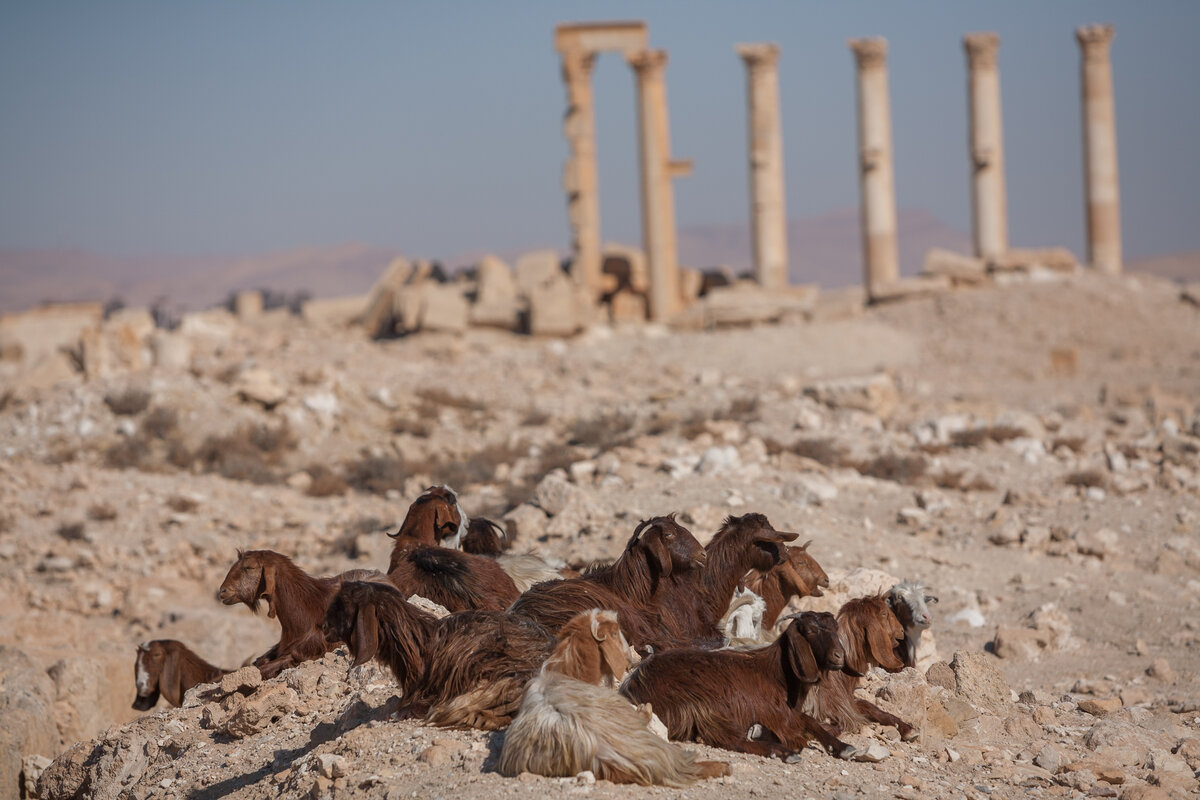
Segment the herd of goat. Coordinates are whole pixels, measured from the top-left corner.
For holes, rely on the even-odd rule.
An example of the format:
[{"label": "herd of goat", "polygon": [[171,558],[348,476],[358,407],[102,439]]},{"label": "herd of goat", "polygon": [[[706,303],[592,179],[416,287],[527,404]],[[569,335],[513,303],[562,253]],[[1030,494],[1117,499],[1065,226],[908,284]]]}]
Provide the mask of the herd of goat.
[{"label": "herd of goat", "polygon": [[[853,758],[857,749],[837,738],[870,722],[895,727],[906,742],[918,736],[915,727],[854,694],[860,680],[873,665],[893,673],[915,665],[917,644],[930,623],[929,604],[936,602],[919,583],[902,582],[883,594],[846,601],[837,614],[805,612],[779,618],[791,598],[820,596],[829,579],[804,546],[788,546],[798,535],[777,531],[761,513],[728,518],[706,547],[670,515],[640,522],[618,559],[584,568],[554,567],[538,556],[512,554],[503,531],[489,520],[467,518],[452,489],[437,485],[416,499],[396,535],[387,573],[360,569],[325,578],[311,577],[281,553],[265,550],[239,552],[217,595],[224,605],[243,603],[256,612],[262,600],[282,628],[279,642],[252,662],[266,679],[345,644],[356,667],[376,658],[390,669],[403,694],[396,718],[418,718],[433,726],[507,729],[497,769],[508,777],[526,771],[553,777],[569,777],[586,770],[613,782],[683,786],[703,778],[729,774],[728,763],[700,761],[672,741],[695,741],[734,751],[794,761],[811,741],[836,758]],[[179,706],[187,689],[226,674],[175,640],[158,640],[139,644],[135,668],[138,711],[152,708],[161,696]],[[442,617],[428,611],[415,595],[445,608]],[[778,622],[783,630],[767,645]]]}]

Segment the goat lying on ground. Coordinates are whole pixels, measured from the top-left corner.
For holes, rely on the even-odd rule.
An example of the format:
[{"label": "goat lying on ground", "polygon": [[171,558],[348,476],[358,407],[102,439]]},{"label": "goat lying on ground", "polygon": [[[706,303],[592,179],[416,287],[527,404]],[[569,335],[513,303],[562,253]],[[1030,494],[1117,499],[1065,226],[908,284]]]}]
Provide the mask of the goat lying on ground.
[{"label": "goat lying on ground", "polygon": [[184,644],[176,640],[165,639],[144,642],[138,645],[135,666],[136,697],[132,705],[135,710],[145,711],[155,707],[161,694],[168,702],[177,707],[181,705],[184,694],[198,684],[214,682],[229,672],[205,661]]},{"label": "goat lying on ground", "polygon": [[896,727],[904,741],[914,740],[920,734],[913,726],[879,708],[869,701],[854,696],[860,679],[874,664],[890,672],[900,672],[906,664],[896,655],[897,648],[903,646],[905,634],[903,626],[892,611],[884,595],[849,600],[839,609],[837,620],[845,652],[845,666],[842,672],[822,672],[816,687],[808,693],[803,710],[822,723],[828,721],[829,730],[839,736],[842,732],[857,733],[867,721]]},{"label": "goat lying on ground", "polygon": [[438,544],[454,549],[458,548],[462,540],[467,534],[470,521],[459,503],[456,493],[447,485],[437,485],[428,488],[411,504],[398,532],[398,536],[411,538],[430,545]]},{"label": "goat lying on ground", "polygon": [[812,540],[799,547],[789,547],[787,557],[782,563],[766,571],[752,570],[745,580],[746,587],[764,599],[765,605],[762,621],[763,630],[769,630],[774,626],[783,610],[791,599],[809,596],[818,597],[823,595],[821,588],[830,586],[828,577],[817,561],[806,551]]},{"label": "goat lying on ground", "polygon": [[427,723],[448,727],[472,727],[491,730],[506,727],[517,709],[525,686],[556,646],[554,636],[535,621],[500,612],[464,611],[439,619],[411,605],[392,585],[370,582],[345,582],[330,605],[322,630],[330,641],[346,641],[356,666],[377,658],[390,668],[403,692],[402,715],[423,717]]},{"label": "goat lying on ground", "polygon": [[938,597],[926,594],[926,588],[922,583],[913,581],[904,581],[890,588],[888,595],[888,604],[905,631],[904,641],[896,646],[895,653],[906,667],[916,667],[916,652],[919,646],[922,633],[931,626],[931,614],[928,606],[938,602]]},{"label": "goat lying on ground", "polygon": [[387,578],[406,597],[417,594],[443,606],[452,612],[471,610],[500,611],[506,609],[519,595],[514,582],[494,559],[437,546],[427,545],[409,537],[398,537],[392,551]]},{"label": "goat lying on ground", "polygon": [[284,669],[305,661],[320,658],[334,646],[326,640],[321,631],[321,625],[330,602],[344,580],[386,580],[386,576],[374,570],[352,570],[336,576],[316,578],[305,573],[286,556],[270,550],[238,551],[238,557],[228,572],[218,592],[219,600],[226,605],[243,603],[257,614],[260,600],[267,601],[269,618],[278,618],[281,626],[281,637],[278,643],[253,662],[265,678],[272,678]]},{"label": "goat lying on ground", "polygon": [[616,612],[593,609],[575,616],[562,630],[555,651],[527,687],[519,712],[506,731],[498,766],[500,774],[511,777],[526,771],[550,777],[569,777],[590,769],[597,779],[644,785],[688,786],[699,779],[730,774],[728,763],[696,761],[693,754],[654,735],[646,726],[646,715],[611,688],[622,679],[628,666],[628,648],[619,628]]},{"label": "goat lying on ground", "polygon": [[[835,619],[828,613],[806,612],[797,616],[774,644],[748,651],[683,649],[670,650],[645,659],[629,674],[620,691],[636,703],[649,703],[667,726],[672,739],[699,740],[712,746],[764,756],[793,759],[810,739],[816,739],[829,754],[848,759],[857,751],[834,736],[801,709],[808,694],[821,675],[843,668],[844,656]],[[750,737],[761,726],[761,736]]]},{"label": "goat lying on ground", "polygon": [[704,564],[705,552],[689,531],[677,523],[671,515],[643,521],[638,525],[620,557],[610,565],[592,570],[580,577],[537,584],[518,597],[509,612],[534,619],[553,632],[559,631],[574,615],[595,607],[618,612],[621,627],[633,647],[662,647],[680,643],[658,604],[669,587]]},{"label": "goat lying on ground", "polygon": [[764,571],[774,568],[787,558],[786,542],[796,539],[798,534],[776,531],[763,514],[751,513],[737,517],[729,516],[705,548],[705,559],[703,569],[689,573],[685,579],[671,582],[659,601],[663,616],[680,644],[720,647],[726,642],[720,623],[729,608],[735,590],[750,569]]}]

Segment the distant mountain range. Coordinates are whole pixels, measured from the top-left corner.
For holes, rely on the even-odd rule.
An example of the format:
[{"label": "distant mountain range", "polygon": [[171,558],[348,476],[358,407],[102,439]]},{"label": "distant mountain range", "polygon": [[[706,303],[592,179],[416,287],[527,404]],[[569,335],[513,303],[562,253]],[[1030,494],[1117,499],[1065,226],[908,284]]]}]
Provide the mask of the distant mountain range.
[{"label": "distant mountain range", "polygon": [[[357,244],[343,244],[236,257],[164,256],[113,257],[78,251],[28,251],[0,250],[0,311],[13,311],[49,302],[120,299],[128,306],[146,306],[163,297],[177,308],[201,309],[222,302],[233,291],[260,287],[290,294],[306,291],[316,298],[365,292],[401,249]],[[858,210],[848,209],[788,222],[788,238],[792,283],[815,283],[827,288],[861,283],[862,273]],[[740,273],[750,269],[751,251],[747,223],[686,226],[678,231],[679,263],[700,268],[726,266]],[[902,273],[916,274],[926,249],[936,246],[969,253],[970,237],[921,209],[900,210],[898,220]],[[1200,280],[1200,251],[1141,260],[1128,264],[1126,269],[1145,271],[1176,280]],[[462,252],[443,261],[451,270],[474,263],[483,252]],[[497,252],[510,265],[522,251]]]}]

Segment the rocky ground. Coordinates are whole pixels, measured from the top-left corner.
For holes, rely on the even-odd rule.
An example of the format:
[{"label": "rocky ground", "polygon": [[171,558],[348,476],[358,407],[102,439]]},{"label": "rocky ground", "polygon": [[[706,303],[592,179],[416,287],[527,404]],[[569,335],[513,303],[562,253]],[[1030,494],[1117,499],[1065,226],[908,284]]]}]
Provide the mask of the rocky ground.
[{"label": "rocky ground", "polygon": [[[544,340],[487,330],[380,341],[273,312],[243,324],[185,326],[159,348],[174,355],[145,370],[57,383],[12,381],[0,400],[0,795],[40,791],[42,797],[427,797],[583,794],[597,796],[775,794],[800,797],[1186,796],[1197,792],[1200,738],[1200,310],[1165,280],[1085,278],[961,291],[850,313],[833,297],[816,306],[811,321],[713,332],[673,332],[656,326],[597,327],[569,340]],[[879,763],[837,763],[813,749],[794,765],[696,747],[707,757],[732,760],[734,776],[685,790],[621,787],[580,779],[502,778],[493,770],[502,734],[442,731],[387,719],[394,692],[389,675],[371,666],[350,672],[341,652],[266,682],[194,691],[183,709],[161,708],[134,721],[132,663],[138,641],[178,637],[212,662],[233,669],[275,641],[276,623],[218,603],[213,596],[238,547],[276,548],[314,574],[387,564],[388,530],[422,488],[441,481],[459,488],[468,513],[502,518],[518,547],[571,561],[613,556],[641,518],[674,510],[703,542],[727,514],[761,510],[779,528],[799,531],[840,591],[808,605],[821,608],[854,591],[870,570],[923,580],[939,598],[933,630],[938,652],[929,671],[874,678],[863,691],[923,728],[919,742],[900,744],[890,730],[867,730],[850,741],[882,744],[891,754]]]}]

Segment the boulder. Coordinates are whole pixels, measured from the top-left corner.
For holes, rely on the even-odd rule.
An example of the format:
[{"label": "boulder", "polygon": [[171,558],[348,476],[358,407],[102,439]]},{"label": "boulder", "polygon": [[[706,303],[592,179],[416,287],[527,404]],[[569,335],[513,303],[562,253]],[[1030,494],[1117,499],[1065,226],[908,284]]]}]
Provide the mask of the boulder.
[{"label": "boulder", "polygon": [[190,367],[192,349],[189,340],[181,334],[157,329],[149,338],[149,343],[154,363],[158,368],[174,371],[184,371]]},{"label": "boulder", "polygon": [[3,722],[0,726],[0,792],[15,794],[20,782],[23,757],[31,755],[53,755],[60,748],[60,735],[54,722],[54,700],[56,693],[53,682],[24,652],[8,645],[0,645],[0,718]]},{"label": "boulder", "polygon": [[46,671],[55,684],[55,718],[62,741],[73,742],[94,737],[106,728],[112,722],[114,715],[111,701],[114,690],[103,667],[96,659],[79,657],[62,658]]},{"label": "boulder", "polygon": [[551,336],[569,336],[578,332],[582,326],[579,312],[576,306],[576,295],[573,284],[567,276],[560,271],[555,275],[529,290],[529,332],[534,335]]},{"label": "boulder", "polygon": [[263,368],[255,367],[242,372],[238,377],[235,383],[234,388],[239,397],[245,401],[255,402],[267,409],[273,408],[287,398],[288,394],[287,387],[272,373]]},{"label": "boulder", "polygon": [[298,694],[288,685],[270,684],[251,695],[235,708],[222,727],[222,732],[233,738],[243,738],[261,732],[297,708],[299,704]]},{"label": "boulder", "polygon": [[364,328],[369,337],[376,338],[389,335],[392,331],[394,321],[393,310],[396,294],[401,287],[409,283],[414,274],[414,267],[407,259],[398,256],[389,264],[368,293],[357,320]]},{"label": "boulder", "polygon": [[561,267],[559,255],[554,250],[540,250],[521,255],[516,261],[515,274],[515,280],[517,291],[522,297],[531,297],[535,289],[560,277],[567,278]]},{"label": "boulder", "polygon": [[424,287],[423,298],[423,305],[420,316],[419,328],[423,331],[461,333],[467,329],[470,307],[460,288],[453,284],[430,284]]},{"label": "boulder", "polygon": [[516,329],[519,311],[517,285],[514,274],[505,263],[495,256],[485,255],[475,267],[477,291],[475,301],[470,310],[470,323],[477,325],[494,326],[509,329]]},{"label": "boulder", "polygon": [[896,386],[891,376],[886,373],[878,373],[870,376],[823,381],[806,387],[803,393],[832,408],[839,409],[849,408],[868,412],[884,419],[890,416],[898,404],[899,396]]},{"label": "boulder", "polygon": [[954,674],[956,683],[955,694],[981,709],[993,713],[1001,713],[1011,702],[1011,691],[1003,675],[995,664],[995,657],[987,653],[978,651],[958,651],[949,665]]},{"label": "boulder", "polygon": [[185,313],[182,317],[178,331],[181,335],[191,338],[207,339],[217,341],[231,339],[237,328],[237,321],[231,313],[224,309],[212,309],[206,311]]},{"label": "boulder", "polygon": [[240,320],[248,320],[260,317],[263,312],[263,297],[260,291],[253,290],[239,291],[234,297],[234,313]]},{"label": "boulder", "polygon": [[815,307],[819,291],[814,285],[798,285],[776,290],[764,289],[752,280],[744,279],[727,286],[713,288],[678,317],[674,322],[677,327],[709,329],[723,327],[734,327],[765,323],[777,322],[785,318],[801,318]]},{"label": "boulder", "polygon": [[352,295],[308,300],[301,305],[300,317],[310,324],[333,328],[343,328],[352,324],[356,318],[361,316],[368,303],[368,295]]},{"label": "boulder", "polygon": [[74,348],[84,330],[100,326],[103,319],[103,306],[99,302],[48,305],[26,311],[0,315],[0,350],[7,354],[7,358],[32,363],[62,350]]}]

